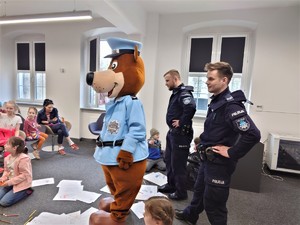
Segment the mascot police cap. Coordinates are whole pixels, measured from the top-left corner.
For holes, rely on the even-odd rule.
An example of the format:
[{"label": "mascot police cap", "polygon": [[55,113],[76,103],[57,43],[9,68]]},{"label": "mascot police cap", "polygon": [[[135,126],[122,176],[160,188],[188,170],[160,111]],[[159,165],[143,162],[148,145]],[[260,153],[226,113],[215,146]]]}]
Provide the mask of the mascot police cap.
[{"label": "mascot police cap", "polygon": [[126,53],[129,54],[133,54],[135,46],[137,46],[138,50],[138,52],[139,54],[142,47],[142,43],[135,41],[126,39],[118,38],[112,37],[114,38],[108,38],[107,41],[109,45],[112,50],[112,54],[105,56],[105,58],[114,58]]}]

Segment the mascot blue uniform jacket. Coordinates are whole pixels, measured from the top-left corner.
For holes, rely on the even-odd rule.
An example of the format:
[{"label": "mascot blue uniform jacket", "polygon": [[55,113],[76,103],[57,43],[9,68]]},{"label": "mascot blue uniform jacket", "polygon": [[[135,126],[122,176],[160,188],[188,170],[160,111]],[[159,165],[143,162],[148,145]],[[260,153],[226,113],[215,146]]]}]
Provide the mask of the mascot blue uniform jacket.
[{"label": "mascot blue uniform jacket", "polygon": [[95,91],[99,93],[107,93],[107,96],[113,100],[106,104],[106,113],[102,130],[99,137],[94,157],[101,165],[104,173],[106,182],[114,198],[104,198],[100,200],[99,207],[100,210],[94,213],[90,217],[90,225],[123,225],[142,184],[143,178],[146,168],[146,160],[148,156],[148,148],[146,140],[146,131],[144,111],[142,104],[135,96],[144,84],[144,65],[138,51],[141,47],[141,43],[129,40],[117,38],[110,38],[106,40],[114,52],[110,55],[106,56],[112,58],[109,68],[105,71],[92,72],[87,74],[87,83],[92,86]]},{"label": "mascot blue uniform jacket", "polygon": [[[105,119],[100,137],[102,142],[109,141],[124,140],[122,144],[122,149],[125,149],[133,154],[133,158],[134,162],[140,161],[146,159],[148,155],[148,149],[147,144],[145,138],[145,123],[144,110],[142,105],[139,100],[135,100],[130,96],[119,97],[116,101],[107,102],[106,109],[106,114]],[[96,161],[103,165],[118,165],[117,158],[118,154],[120,150],[121,146],[107,146],[105,147],[97,147],[95,152],[94,157]]]}]

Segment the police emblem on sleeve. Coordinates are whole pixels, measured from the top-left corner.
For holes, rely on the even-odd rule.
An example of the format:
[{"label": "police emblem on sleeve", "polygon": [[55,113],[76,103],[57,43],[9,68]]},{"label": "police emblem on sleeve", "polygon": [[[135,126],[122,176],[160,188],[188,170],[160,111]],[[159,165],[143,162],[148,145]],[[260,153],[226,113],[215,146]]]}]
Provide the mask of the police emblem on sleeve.
[{"label": "police emblem on sleeve", "polygon": [[107,128],[108,132],[110,132],[112,134],[117,134],[119,129],[119,122],[115,120],[111,121],[110,121]]},{"label": "police emblem on sleeve", "polygon": [[186,97],[184,98],[183,99],[183,103],[186,105],[190,103],[191,101],[191,97]]},{"label": "police emblem on sleeve", "polygon": [[242,131],[246,131],[250,128],[250,124],[248,120],[244,117],[243,117],[241,118],[240,118],[236,120],[235,121],[236,124],[239,130],[240,129]]}]

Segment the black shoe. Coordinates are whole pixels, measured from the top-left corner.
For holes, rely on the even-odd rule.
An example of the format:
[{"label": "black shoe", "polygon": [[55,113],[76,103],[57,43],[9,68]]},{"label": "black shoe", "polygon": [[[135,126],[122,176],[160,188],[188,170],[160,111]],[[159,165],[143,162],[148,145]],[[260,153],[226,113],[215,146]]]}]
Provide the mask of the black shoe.
[{"label": "black shoe", "polygon": [[179,196],[175,191],[174,193],[172,193],[168,195],[169,199],[174,200],[185,200],[189,197],[187,195],[183,196]]},{"label": "black shoe", "polygon": [[158,187],[158,191],[162,193],[173,193],[176,189],[172,187],[168,184],[164,185],[162,187]]},{"label": "black shoe", "polygon": [[31,187],[27,189],[26,192],[27,195],[31,195],[34,191],[34,189],[32,189]]},{"label": "black shoe", "polygon": [[186,224],[191,225],[195,225],[195,223],[193,223],[187,220],[186,216],[185,215],[183,210],[181,210],[175,209],[175,217],[176,219],[184,221]]}]

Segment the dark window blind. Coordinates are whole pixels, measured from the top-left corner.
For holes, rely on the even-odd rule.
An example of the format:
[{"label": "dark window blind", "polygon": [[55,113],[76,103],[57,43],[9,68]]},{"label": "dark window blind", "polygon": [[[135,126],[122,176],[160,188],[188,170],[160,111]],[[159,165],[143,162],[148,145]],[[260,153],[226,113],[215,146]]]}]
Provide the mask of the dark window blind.
[{"label": "dark window blind", "polygon": [[96,71],[96,63],[97,59],[96,55],[97,51],[97,39],[94,39],[90,41],[90,61],[89,70],[92,71]]},{"label": "dark window blind", "polygon": [[35,71],[45,71],[45,43],[35,43]]},{"label": "dark window blind", "polygon": [[20,70],[30,70],[30,58],[29,53],[30,55],[29,48],[29,43],[17,43],[17,69]]},{"label": "dark window blind", "polygon": [[214,38],[192,38],[191,41],[190,63],[189,68],[189,72],[204,72],[204,70],[205,64],[211,62],[212,47],[213,39]]},{"label": "dark window blind", "polygon": [[244,56],[245,41],[245,37],[225,37],[227,38],[222,38],[221,53],[221,58],[220,56],[221,61],[223,61],[227,62],[232,66],[234,73],[242,73],[243,64]]}]

